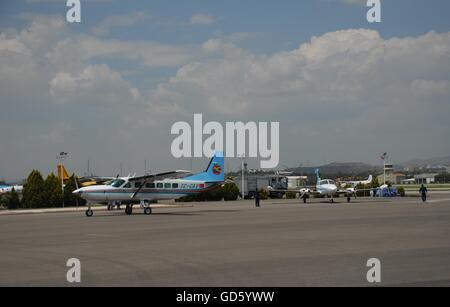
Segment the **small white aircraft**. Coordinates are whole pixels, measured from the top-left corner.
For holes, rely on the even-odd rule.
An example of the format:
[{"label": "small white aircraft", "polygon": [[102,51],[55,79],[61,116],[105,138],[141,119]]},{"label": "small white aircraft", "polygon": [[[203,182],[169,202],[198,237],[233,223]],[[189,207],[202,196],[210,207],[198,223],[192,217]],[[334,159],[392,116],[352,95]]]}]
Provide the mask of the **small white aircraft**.
[{"label": "small white aircraft", "polygon": [[360,184],[365,185],[371,184],[373,180],[373,176],[371,175],[370,174],[367,180],[353,181],[341,181],[340,183],[342,188],[343,187],[347,185],[352,185],[350,186],[355,187]]},{"label": "small white aircraft", "polygon": [[329,197],[331,203],[334,203],[334,195],[339,195],[344,194],[347,198],[348,204],[351,200],[351,196],[356,196],[356,190],[353,188],[348,188],[344,190],[339,190],[334,180],[328,179],[320,179],[319,169],[316,169],[315,174],[316,172],[317,181],[315,190],[313,190],[306,188],[300,190],[300,199],[301,197],[306,204],[306,199],[310,194],[315,195],[319,195]]},{"label": "small white aircraft", "polygon": [[126,205],[125,212],[128,215],[132,215],[133,205],[139,203],[147,215],[152,213],[150,202],[156,200],[162,200],[177,199],[185,196],[207,192],[220,187],[224,181],[224,158],[223,153],[216,153],[210,162],[207,168],[204,172],[193,175],[187,171],[173,171],[136,177],[127,177],[114,179],[109,184],[85,187],[75,190],[73,193],[80,196],[88,202],[88,208],[85,213],[89,217],[93,215],[91,207],[91,203],[98,203],[111,205],[111,203],[121,203]]},{"label": "small white aircraft", "polygon": [[22,193],[23,189],[23,186],[17,185],[12,186],[8,185],[0,185],[0,195],[7,194],[7,193],[11,193],[13,189],[18,193]]},{"label": "small white aircraft", "polygon": [[[350,202],[352,196],[356,196],[356,191],[354,188],[350,188],[343,190],[339,190],[334,180],[328,179],[320,179],[319,169],[316,169],[315,174],[316,172],[317,182],[315,188],[307,187],[302,188],[299,190],[289,190],[287,191],[295,192],[299,193],[300,198],[303,199],[303,202],[306,203],[306,199],[311,195],[317,195],[322,196],[329,197],[331,203],[334,203],[334,196],[338,194],[344,194],[347,198],[347,202]],[[269,187],[268,189],[273,191],[273,188]],[[286,190],[283,191],[286,192]]]}]

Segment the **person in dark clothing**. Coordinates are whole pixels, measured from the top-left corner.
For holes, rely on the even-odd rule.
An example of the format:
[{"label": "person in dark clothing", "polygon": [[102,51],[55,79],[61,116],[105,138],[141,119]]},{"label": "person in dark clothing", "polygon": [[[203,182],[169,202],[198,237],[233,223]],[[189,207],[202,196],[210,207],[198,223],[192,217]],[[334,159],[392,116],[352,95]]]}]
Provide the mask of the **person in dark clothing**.
[{"label": "person in dark clothing", "polygon": [[256,207],[260,207],[260,193],[258,189],[257,189],[255,193],[254,192],[255,205]]},{"label": "person in dark clothing", "polygon": [[422,184],[420,189],[419,190],[420,194],[421,192],[421,197],[423,202],[426,202],[427,198],[427,191],[428,193],[427,189],[424,184]]}]

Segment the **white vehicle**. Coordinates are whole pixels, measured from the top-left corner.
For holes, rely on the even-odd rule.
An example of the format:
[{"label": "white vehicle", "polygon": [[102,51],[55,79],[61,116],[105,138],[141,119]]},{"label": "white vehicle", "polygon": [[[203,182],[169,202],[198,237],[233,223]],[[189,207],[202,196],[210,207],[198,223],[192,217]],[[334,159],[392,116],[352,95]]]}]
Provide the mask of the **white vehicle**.
[{"label": "white vehicle", "polygon": [[88,202],[88,208],[85,213],[89,217],[93,215],[91,204],[94,203],[114,204],[121,203],[126,205],[125,214],[132,215],[133,205],[139,203],[144,210],[144,214],[151,214],[152,210],[149,203],[156,200],[162,200],[177,199],[185,196],[202,193],[215,189],[221,186],[224,181],[224,160],[223,153],[217,153],[211,160],[207,168],[204,172],[198,174],[192,175],[187,171],[173,171],[136,177],[128,177],[118,178],[106,185],[101,185],[85,187],[75,190],[73,193],[80,196]]}]

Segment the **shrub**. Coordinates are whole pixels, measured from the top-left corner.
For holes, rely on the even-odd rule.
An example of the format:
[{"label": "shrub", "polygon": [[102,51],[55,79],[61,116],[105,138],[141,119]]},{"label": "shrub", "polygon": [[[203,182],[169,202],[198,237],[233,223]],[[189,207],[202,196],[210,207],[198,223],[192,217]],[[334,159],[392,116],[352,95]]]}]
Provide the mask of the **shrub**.
[{"label": "shrub", "polygon": [[297,198],[297,194],[296,192],[292,192],[290,191],[285,194],[286,195],[286,199],[293,199]]}]

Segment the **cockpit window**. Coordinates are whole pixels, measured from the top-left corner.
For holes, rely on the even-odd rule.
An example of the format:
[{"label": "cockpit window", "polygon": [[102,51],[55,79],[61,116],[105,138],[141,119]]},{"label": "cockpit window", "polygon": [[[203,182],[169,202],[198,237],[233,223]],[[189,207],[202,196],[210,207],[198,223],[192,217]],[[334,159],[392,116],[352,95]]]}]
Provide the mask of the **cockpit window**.
[{"label": "cockpit window", "polygon": [[111,184],[111,186],[117,188],[121,186],[125,183],[125,180],[119,179],[114,180]]},{"label": "cockpit window", "polygon": [[319,183],[319,185],[331,185],[336,183],[332,180],[321,180]]},{"label": "cockpit window", "polygon": [[131,188],[131,183],[130,182],[126,183],[123,187],[123,188],[127,189]]}]

